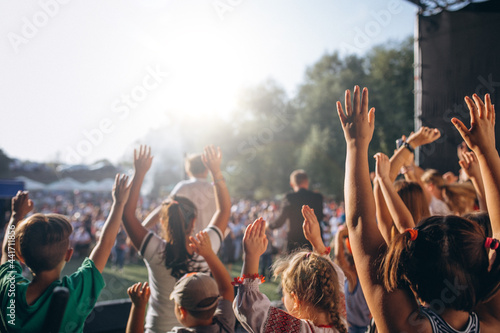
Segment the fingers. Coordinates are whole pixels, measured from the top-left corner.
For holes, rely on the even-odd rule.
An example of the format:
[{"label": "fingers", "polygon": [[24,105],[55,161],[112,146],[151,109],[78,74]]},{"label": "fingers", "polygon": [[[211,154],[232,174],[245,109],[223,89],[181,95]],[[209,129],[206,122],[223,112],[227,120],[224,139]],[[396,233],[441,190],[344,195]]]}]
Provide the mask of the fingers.
[{"label": "fingers", "polygon": [[466,96],[465,99],[465,101],[468,107],[470,112],[471,124],[476,121],[476,120],[479,116],[477,108],[474,102],[470,97]]},{"label": "fingers", "polygon": [[492,117],[494,113],[492,105],[491,100],[490,94],[486,94],[485,97],[485,115],[487,119],[491,121]]},{"label": "fingers", "polygon": [[356,114],[360,114],[361,112],[360,94],[360,90],[359,86],[356,85],[354,88],[354,103],[353,112]]},{"label": "fingers", "polygon": [[[452,122],[455,127],[466,143],[468,146],[469,131],[465,125],[464,126],[463,122],[456,118],[452,118]],[[472,114],[473,110],[472,112],[471,110],[471,116]]]},{"label": "fingers", "polygon": [[346,122],[347,118],[345,113],[344,112],[342,108],[342,105],[340,101],[337,101],[336,106],[337,104],[337,110],[338,116],[343,127],[345,127]]},{"label": "fingers", "polygon": [[351,94],[350,90],[346,90],[345,93],[345,104],[344,104],[346,109],[345,111],[345,115],[348,116],[352,115],[352,109],[351,98]]},{"label": "fingers", "polygon": [[486,116],[486,112],[484,103],[483,102],[480,97],[476,94],[474,94],[473,97],[478,113],[479,118],[483,118],[483,116]]},{"label": "fingers", "polygon": [[361,112],[363,112],[363,113],[368,111],[368,90],[365,86],[365,88],[363,88],[361,102]]}]

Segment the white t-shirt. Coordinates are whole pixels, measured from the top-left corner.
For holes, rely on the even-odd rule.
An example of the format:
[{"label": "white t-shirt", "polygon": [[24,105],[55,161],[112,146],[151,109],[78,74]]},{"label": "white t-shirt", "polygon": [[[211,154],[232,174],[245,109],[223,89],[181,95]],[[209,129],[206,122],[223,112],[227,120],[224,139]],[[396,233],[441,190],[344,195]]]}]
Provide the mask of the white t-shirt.
[{"label": "white t-shirt", "polygon": [[192,201],[197,209],[197,217],[195,221],[194,232],[196,233],[206,228],[209,224],[216,210],[215,195],[213,186],[204,179],[190,178],[189,180],[185,180],[178,183],[171,192],[171,196],[175,195],[184,197]]},{"label": "white t-shirt", "polygon": [[[170,295],[177,280],[171,274],[171,270],[166,268],[165,263],[165,257],[166,241],[151,231],[144,239],[141,245],[139,253],[142,256],[148,270],[148,276],[151,293],[146,317],[145,328],[147,333],[156,332],[167,332],[179,324],[174,313],[174,301],[170,301]],[[192,258],[188,263],[188,272],[210,272],[208,265],[202,257],[195,253]],[[210,238],[213,250],[216,254],[220,247],[222,240],[222,233],[216,226],[210,226],[204,230]]]},{"label": "white t-shirt", "polygon": [[431,203],[430,201],[429,209],[431,216],[442,215],[450,215],[454,214],[452,212],[444,201],[438,199],[433,196],[432,195]]}]

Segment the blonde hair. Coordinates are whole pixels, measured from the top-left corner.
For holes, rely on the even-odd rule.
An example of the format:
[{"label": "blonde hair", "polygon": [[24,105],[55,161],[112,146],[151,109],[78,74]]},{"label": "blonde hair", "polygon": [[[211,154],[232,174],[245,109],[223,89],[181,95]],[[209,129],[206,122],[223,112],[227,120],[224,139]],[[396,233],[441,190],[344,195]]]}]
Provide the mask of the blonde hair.
[{"label": "blonde hair", "polygon": [[[281,258],[273,264],[274,277],[281,275],[282,284],[285,291],[294,293],[300,301],[326,313],[330,324],[337,328],[340,333],[348,333],[339,315],[341,308],[341,299],[339,290],[338,275],[331,261],[315,253],[304,251],[302,250]],[[307,318],[312,320],[315,318]]]},{"label": "blonde hair", "polygon": [[474,211],[474,206],[477,198],[475,190],[471,183],[459,183],[457,184],[452,184],[448,185],[443,188],[443,196],[446,203],[455,214],[462,215]]}]

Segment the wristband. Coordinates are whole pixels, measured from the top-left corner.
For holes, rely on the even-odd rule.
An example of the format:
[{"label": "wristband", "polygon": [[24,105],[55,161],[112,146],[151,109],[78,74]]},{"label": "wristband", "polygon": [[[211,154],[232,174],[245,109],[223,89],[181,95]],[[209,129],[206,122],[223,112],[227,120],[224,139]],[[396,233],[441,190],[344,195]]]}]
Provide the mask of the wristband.
[{"label": "wristband", "polygon": [[212,185],[214,185],[218,183],[219,182],[225,181],[225,178],[223,177],[218,179],[214,179],[213,183],[212,181]]},{"label": "wristband", "polygon": [[412,153],[414,153],[414,148],[412,147],[411,146],[408,142],[403,142],[402,146],[406,148]]}]

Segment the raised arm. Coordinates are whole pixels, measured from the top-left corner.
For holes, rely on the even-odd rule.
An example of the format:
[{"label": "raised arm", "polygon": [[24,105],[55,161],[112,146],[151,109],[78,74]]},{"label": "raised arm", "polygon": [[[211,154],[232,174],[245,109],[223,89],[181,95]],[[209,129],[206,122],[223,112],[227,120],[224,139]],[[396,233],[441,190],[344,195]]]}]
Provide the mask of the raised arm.
[{"label": "raised arm", "polygon": [[374,130],[374,109],[368,109],[368,91],[365,87],[362,93],[357,85],[354,90],[354,103],[351,102],[351,93],[347,89],[345,99],[345,114],[340,102],[337,102],[337,109],[347,145],[344,189],[345,193],[346,215],[346,223],[348,227],[350,243],[358,275],[369,307],[381,332],[397,332],[401,331],[416,332],[415,327],[410,326],[409,319],[411,314],[418,310],[418,305],[409,291],[403,290],[398,290],[388,293],[383,285],[376,263],[385,250],[385,242],[376,224],[375,215],[375,206],[369,174],[368,157],[368,149]]},{"label": "raised arm", "polygon": [[220,148],[216,148],[213,146],[206,146],[202,158],[203,162],[209,170],[213,180],[216,204],[216,210],[209,225],[213,225],[219,228],[223,235],[228,224],[230,215],[231,201],[224,177],[220,168],[222,158],[222,154]]},{"label": "raised arm", "polygon": [[213,251],[210,238],[205,231],[201,231],[194,237],[190,236],[190,242],[189,246],[196,252],[204,258],[207,263],[214,278],[218,286],[220,296],[224,299],[228,300],[232,302],[234,299],[234,289],[231,283],[231,276],[217,255]]},{"label": "raised arm", "polygon": [[349,292],[353,292],[357,285],[357,275],[356,270],[347,260],[345,256],[345,248],[344,244],[345,240],[348,236],[348,229],[344,227],[338,230],[336,234],[334,239],[335,243],[335,255],[334,259],[336,264],[342,269],[346,277],[348,282]]},{"label": "raised arm", "polygon": [[327,254],[328,251],[325,245],[321,236],[321,232],[319,223],[313,209],[306,205],[303,205],[301,210],[304,218],[303,226],[303,232],[306,239],[310,242],[313,247],[314,251],[321,255],[323,254]]},{"label": "raised arm", "polygon": [[267,238],[265,234],[266,222],[261,216],[246,228],[243,240],[244,256],[244,261],[242,269],[242,275],[251,276],[257,276],[259,271],[259,260],[261,255],[265,252],[267,248],[268,242]]},{"label": "raised arm", "polygon": [[136,249],[139,250],[143,240],[147,236],[148,231],[141,223],[136,214],[137,205],[140,195],[140,191],[144,178],[152,163],[153,157],[151,154],[151,148],[146,146],[140,146],[139,153],[134,149],[134,168],[135,170],[129,197],[124,210],[123,217],[123,223],[126,231]]},{"label": "raised arm", "polygon": [[128,198],[130,190],[130,186],[128,183],[128,177],[124,175],[120,176],[118,173],[115,178],[115,182],[112,190],[113,202],[110,213],[103,227],[101,237],[92,251],[89,257],[94,263],[97,269],[101,272],[103,271],[115,242],[116,236],[119,230],[122,219],[123,210]]},{"label": "raised arm", "polygon": [[142,223],[143,226],[148,229],[153,227],[154,226],[159,222],[160,218],[160,214],[162,206],[161,205],[157,207],[150,213],[148,215],[144,220]]},{"label": "raised arm", "polygon": [[29,199],[29,195],[27,191],[18,191],[15,197],[12,198],[11,205],[12,210],[11,217],[8,224],[7,224],[2,245],[2,249],[1,264],[3,264],[8,260],[18,260],[15,249],[15,230],[20,221],[22,221],[26,216],[34,207],[33,203],[31,199]]},{"label": "raised arm", "polygon": [[493,234],[495,238],[500,238],[500,205],[497,204],[500,200],[500,158],[495,146],[495,134],[494,130],[495,124],[495,111],[494,107],[491,103],[490,94],[485,95],[485,103],[474,93],[473,98],[465,97],[465,100],[470,111],[470,119],[471,127],[468,129],[461,121],[456,118],[451,119],[453,123],[470,149],[474,152],[478,159],[484,185],[486,202],[491,223]]},{"label": "raised arm", "polygon": [[487,211],[487,208],[485,196],[485,191],[478,160],[474,152],[464,152],[462,158],[459,162],[459,164],[471,181],[476,191],[477,197],[478,197],[479,205],[481,211]]},{"label": "raised arm", "polygon": [[143,285],[139,282],[132,286],[127,289],[127,292],[131,301],[131,307],[126,329],[126,333],[144,333],[144,321],[146,310],[147,305],[150,295],[150,288],[146,281]]},{"label": "raised arm", "polygon": [[[394,187],[393,182],[390,178],[390,168],[391,168],[389,159],[384,153],[378,153],[375,155],[376,163],[376,176],[379,182],[381,190],[395,226],[400,234],[409,228],[413,228],[415,224],[413,217]],[[389,243],[392,237],[391,236],[392,222],[390,225],[383,221],[379,221],[379,230],[381,230],[383,236],[387,243]],[[381,223],[385,223],[385,227],[381,228]]]}]

